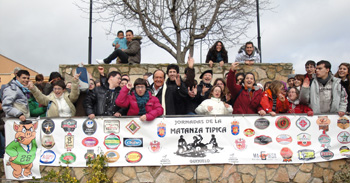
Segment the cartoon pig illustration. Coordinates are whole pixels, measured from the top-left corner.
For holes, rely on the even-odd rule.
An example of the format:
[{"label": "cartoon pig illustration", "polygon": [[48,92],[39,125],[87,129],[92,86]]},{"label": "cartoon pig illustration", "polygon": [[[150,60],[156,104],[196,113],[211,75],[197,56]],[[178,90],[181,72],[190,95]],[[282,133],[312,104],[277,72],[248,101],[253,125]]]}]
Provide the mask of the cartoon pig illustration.
[{"label": "cartoon pig illustration", "polygon": [[[6,165],[10,165],[13,169],[13,176],[16,178],[20,178],[24,176],[28,177],[32,174],[31,170],[33,165],[32,163],[35,159],[37,148],[37,144],[35,139],[36,135],[36,131],[38,124],[37,122],[33,124],[31,120],[27,120],[22,122],[18,125],[19,124],[14,123],[13,127],[16,132],[15,136],[15,140],[8,144],[6,148],[6,153],[10,156],[9,161]],[[22,170],[24,171],[22,176]]]}]

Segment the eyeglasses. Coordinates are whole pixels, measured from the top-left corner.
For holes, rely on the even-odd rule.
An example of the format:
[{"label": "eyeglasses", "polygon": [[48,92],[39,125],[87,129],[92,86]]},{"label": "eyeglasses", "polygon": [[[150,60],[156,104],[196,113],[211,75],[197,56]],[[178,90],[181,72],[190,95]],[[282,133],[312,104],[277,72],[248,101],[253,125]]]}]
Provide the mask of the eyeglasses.
[{"label": "eyeglasses", "polygon": [[53,90],[58,91],[64,90],[61,88],[53,88]]},{"label": "eyeglasses", "polygon": [[141,85],[139,85],[134,88],[139,89],[144,89],[147,88],[143,85],[139,86]]}]

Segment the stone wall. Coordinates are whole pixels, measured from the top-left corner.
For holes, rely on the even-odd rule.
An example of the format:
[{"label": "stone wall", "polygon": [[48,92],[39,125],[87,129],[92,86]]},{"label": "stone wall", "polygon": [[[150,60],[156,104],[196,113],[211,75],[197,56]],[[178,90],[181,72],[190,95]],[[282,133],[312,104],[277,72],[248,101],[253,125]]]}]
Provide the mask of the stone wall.
[{"label": "stone wall", "polygon": [[[240,72],[252,72],[255,76],[257,82],[264,84],[265,82],[273,80],[287,81],[288,75],[293,73],[293,65],[290,63],[274,63],[272,64],[264,63],[261,64],[255,64],[250,66],[242,64],[238,66],[237,71]],[[161,69],[166,72],[166,69],[169,64],[143,64],[139,65],[113,64],[108,65],[102,65],[105,69],[105,73],[112,71],[118,71],[124,74],[128,74],[133,82],[137,78],[142,77],[144,73],[149,72],[153,73],[156,69]],[[209,69],[213,69],[213,81],[217,78],[223,78],[225,73],[229,71],[231,65],[226,63],[223,67],[219,67],[216,65],[212,68],[210,68],[208,64],[195,64],[194,66],[196,73],[196,78],[199,82],[199,77],[202,72]],[[71,80],[77,66],[78,65],[60,65],[60,72],[64,78],[65,77],[67,81]],[[86,67],[88,72],[95,78],[99,78],[99,73],[97,69],[97,65],[87,65],[83,66]],[[186,64],[180,64],[180,74],[183,75],[184,71],[187,66]]]}]

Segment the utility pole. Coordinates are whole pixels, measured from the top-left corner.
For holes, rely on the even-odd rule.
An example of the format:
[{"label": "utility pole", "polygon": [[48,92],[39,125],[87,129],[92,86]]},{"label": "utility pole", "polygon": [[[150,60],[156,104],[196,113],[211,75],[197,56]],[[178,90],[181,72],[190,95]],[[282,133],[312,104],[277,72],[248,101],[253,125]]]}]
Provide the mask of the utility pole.
[{"label": "utility pole", "polygon": [[89,36],[88,40],[89,38],[88,54],[88,64],[91,64],[92,47],[92,0],[90,0],[90,10],[89,25]]},{"label": "utility pole", "polygon": [[259,0],[256,0],[257,17],[257,24],[258,38],[257,36],[258,42],[258,48],[260,52],[260,63],[262,63],[262,57],[261,42],[260,29],[260,25],[259,10]]}]

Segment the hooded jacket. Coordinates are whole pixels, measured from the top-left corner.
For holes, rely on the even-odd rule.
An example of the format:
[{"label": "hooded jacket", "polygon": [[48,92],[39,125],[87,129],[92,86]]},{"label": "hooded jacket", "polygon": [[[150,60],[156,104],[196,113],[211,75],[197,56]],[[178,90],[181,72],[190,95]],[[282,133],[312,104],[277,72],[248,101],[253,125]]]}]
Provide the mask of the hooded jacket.
[{"label": "hooded jacket", "polygon": [[140,64],[141,60],[141,49],[140,44],[141,46],[141,41],[142,37],[139,36],[134,36],[130,42],[127,42],[127,47],[129,48],[123,51],[129,56],[128,59],[128,63],[133,63]]},{"label": "hooded jacket", "polygon": [[245,45],[243,45],[239,50],[235,60],[237,61],[235,62],[245,62],[247,60],[254,61],[256,63],[260,63],[260,57],[258,48],[254,47],[254,49],[251,55],[248,55],[245,50]]}]

